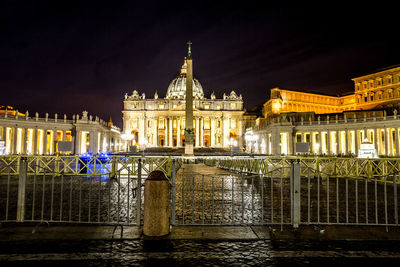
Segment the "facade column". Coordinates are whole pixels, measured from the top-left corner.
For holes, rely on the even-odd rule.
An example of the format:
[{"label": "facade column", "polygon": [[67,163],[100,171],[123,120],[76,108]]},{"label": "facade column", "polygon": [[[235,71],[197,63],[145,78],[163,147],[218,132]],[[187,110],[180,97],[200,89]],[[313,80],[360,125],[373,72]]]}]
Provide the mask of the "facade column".
[{"label": "facade column", "polygon": [[312,153],[313,153],[313,148],[314,140],[314,136],[312,131],[310,131],[310,145],[309,152]]},{"label": "facade column", "polygon": [[319,146],[317,154],[320,155],[322,155],[322,145],[323,147],[322,138],[322,133],[320,130],[319,135]]},{"label": "facade column", "polygon": [[399,154],[399,139],[398,141],[399,136],[398,132],[398,128],[396,128],[398,127],[394,128],[395,132],[395,138],[394,142],[395,150],[395,154],[393,155],[398,156]]},{"label": "facade column", "polygon": [[385,137],[384,141],[385,139],[385,155],[388,156],[390,155],[390,141],[389,128],[385,128],[384,131]]},{"label": "facade column", "polygon": [[195,146],[198,147],[199,147],[199,133],[200,135],[199,130],[200,128],[199,123],[199,119],[200,118],[196,117],[196,131],[195,142]]},{"label": "facade column", "polygon": [[200,146],[203,147],[204,147],[204,117],[201,117],[200,120]]},{"label": "facade column", "polygon": [[[75,136],[73,136],[73,139],[75,143],[74,142],[75,148],[75,154],[78,154],[79,155],[81,151],[80,150],[80,144],[81,140],[80,131],[76,130]],[[107,149],[110,153],[111,152],[111,148],[109,140],[107,138]]]},{"label": "facade column", "polygon": [[339,149],[340,151],[339,147],[340,149],[339,145],[340,143],[339,140],[340,132],[338,129],[336,132],[336,155],[339,155]]},{"label": "facade column", "polygon": [[210,118],[210,143],[211,147],[214,147],[215,145],[215,120],[214,118]]},{"label": "facade column", "polygon": [[354,130],[355,136],[355,155],[358,155],[358,148],[359,150],[358,142],[358,138],[359,140],[358,135],[358,130],[356,129]]},{"label": "facade column", "polygon": [[28,138],[27,140],[28,134],[28,128],[22,128],[22,132],[23,138],[21,138],[22,142],[22,149],[21,147],[22,154],[27,154],[27,150],[28,144],[27,145]]},{"label": "facade column", "polygon": [[43,145],[43,155],[47,155],[47,130],[49,129],[43,129],[43,143],[42,141]]},{"label": "facade column", "polygon": [[153,145],[156,147],[158,147],[158,120],[159,119],[155,118],[153,120],[153,125],[154,123],[153,128]]},{"label": "facade column", "polygon": [[168,117],[165,117],[164,122],[165,122],[164,125],[164,146],[168,146]]},{"label": "facade column", "polygon": [[378,132],[377,128],[374,128],[373,131],[373,136],[374,134],[373,139],[374,146],[375,148],[377,153],[379,154],[378,139]]},{"label": "facade column", "polygon": [[38,140],[37,135],[38,137],[38,130],[37,128],[33,128],[33,147],[32,154],[35,155],[38,153],[38,149],[37,144]]},{"label": "facade column", "polygon": [[349,149],[348,146],[348,142],[349,144],[348,139],[348,132],[346,128],[345,130],[344,138],[345,146],[345,151],[342,153],[347,154],[348,154]]},{"label": "facade column", "polygon": [[[242,123],[242,119],[239,117],[237,120],[238,136],[238,145],[241,149],[243,146],[243,134]],[[259,140],[260,144],[261,144],[261,139]]]},{"label": "facade column", "polygon": [[177,117],[177,129],[176,133],[177,143],[177,147],[180,147],[181,145],[181,137],[180,126],[180,122],[181,118],[179,117]]},{"label": "facade column", "polygon": [[330,132],[331,131],[327,130],[327,136],[326,140],[327,146],[327,155],[331,155],[332,154],[331,143]]},{"label": "facade column", "polygon": [[18,141],[17,143],[18,137],[18,128],[16,127],[12,128],[14,129],[13,138],[13,154],[16,154],[17,152],[17,147]]},{"label": "facade column", "polygon": [[173,147],[173,119],[171,116],[169,119],[169,146]]},{"label": "facade column", "polygon": [[56,154],[57,150],[56,152],[57,135],[57,129],[53,129],[53,136],[52,149],[53,147],[52,152],[52,154]]}]

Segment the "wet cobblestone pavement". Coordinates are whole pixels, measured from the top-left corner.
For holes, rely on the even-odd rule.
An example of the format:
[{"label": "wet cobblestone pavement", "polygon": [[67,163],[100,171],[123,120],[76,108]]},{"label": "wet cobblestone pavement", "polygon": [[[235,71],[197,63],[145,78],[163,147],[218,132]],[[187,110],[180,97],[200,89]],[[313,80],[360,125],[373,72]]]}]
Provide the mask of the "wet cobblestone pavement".
[{"label": "wet cobblestone pavement", "polygon": [[363,266],[373,266],[379,264],[389,264],[393,266],[398,265],[400,258],[400,249],[397,242],[387,241],[361,242],[357,241],[313,241],[289,242],[264,240],[252,241],[225,241],[183,240],[138,240],[104,241],[98,240],[94,241],[26,241],[0,243],[0,266],[31,265],[39,264],[43,266],[105,266],[219,266],[331,266],[335,265],[346,266],[357,264],[363,264]]}]

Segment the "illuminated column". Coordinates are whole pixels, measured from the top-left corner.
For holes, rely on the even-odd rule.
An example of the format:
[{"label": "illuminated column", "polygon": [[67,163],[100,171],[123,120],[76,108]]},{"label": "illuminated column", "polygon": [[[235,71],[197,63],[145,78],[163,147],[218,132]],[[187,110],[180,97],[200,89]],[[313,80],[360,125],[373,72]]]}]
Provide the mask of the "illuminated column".
[{"label": "illuminated column", "polygon": [[159,119],[155,118],[153,120],[153,144],[156,148],[158,145],[158,120]]},{"label": "illuminated column", "polygon": [[17,153],[18,136],[18,128],[16,127],[12,128],[14,129],[13,140],[13,149],[12,153],[15,154]]},{"label": "illuminated column", "polygon": [[166,116],[164,119],[164,146],[167,146],[168,144],[168,119]]},{"label": "illuminated column", "polygon": [[386,128],[384,132],[385,136],[385,155],[388,156],[391,154],[390,147],[390,137],[389,132],[390,134],[390,129],[388,128]]},{"label": "illuminated column", "polygon": [[55,154],[56,153],[56,149],[57,135],[57,129],[53,129],[53,133],[52,140],[53,140],[52,145],[52,154]]},{"label": "illuminated column", "polygon": [[398,141],[399,136],[398,131],[399,133],[399,129],[396,127],[395,129],[394,127],[395,134],[395,138],[394,142],[395,148],[395,153],[394,155],[398,156],[399,154],[399,139]]},{"label": "illuminated column", "polygon": [[340,131],[336,131],[336,139],[335,137],[336,145],[336,153],[338,156],[339,152],[339,139]]},{"label": "illuminated column", "polygon": [[[242,138],[243,133],[242,128],[242,120],[240,117],[235,121],[237,121],[238,137],[238,145],[241,149],[243,147]],[[261,139],[260,139],[260,143],[261,143]],[[260,138],[261,138],[262,137],[258,137]]]},{"label": "illuminated column", "polygon": [[327,154],[330,155],[332,154],[331,147],[331,140],[330,135],[331,133],[328,129],[327,132],[326,142],[327,146]]},{"label": "illuminated column", "polygon": [[196,129],[195,142],[195,146],[198,147],[199,147],[199,133],[200,135],[199,130],[200,128],[199,123],[199,119],[200,118],[196,117],[196,127],[195,125]]},{"label": "illuminated column", "polygon": [[37,128],[33,128],[33,133],[32,131],[33,135],[32,137],[33,139],[33,149],[32,154],[35,155],[38,153],[38,146],[37,148],[38,144],[37,145],[38,140],[37,136],[38,134],[38,130]]},{"label": "illuminated column", "polygon": [[169,146],[171,146],[172,148],[173,144],[173,118],[171,117],[170,116],[169,121]]},{"label": "illuminated column", "polygon": [[27,130],[29,129],[25,128],[21,128],[21,153],[23,154],[27,154],[28,138],[27,140],[28,135],[28,131]]},{"label": "illuminated column", "polygon": [[181,145],[181,139],[180,126],[180,122],[181,118],[179,117],[177,117],[177,129],[176,133],[177,143],[177,147],[180,147]]},{"label": "illuminated column", "polygon": [[[75,136],[73,137],[75,144],[75,154],[80,154],[80,144],[81,140],[80,135],[81,137],[81,132],[77,130],[76,131]],[[107,137],[107,147],[108,151],[111,151],[111,147],[108,139]]]},{"label": "illuminated column", "polygon": [[358,132],[356,128],[354,131],[354,139],[355,145],[354,143],[355,150],[355,154],[358,155],[358,148],[359,150],[358,140],[358,138],[359,140],[358,135],[359,137]]},{"label": "illuminated column", "polygon": [[342,153],[347,154],[348,154],[349,150],[348,145],[349,141],[348,143],[348,134],[347,129],[345,129],[344,138],[345,145],[344,147],[345,151]]},{"label": "illuminated column", "polygon": [[47,155],[47,129],[43,129],[43,143],[42,141],[43,145],[43,154],[46,155]]},{"label": "illuminated column", "polygon": [[200,120],[200,146],[203,147],[204,147],[204,117],[201,117]]},{"label": "illuminated column", "polygon": [[215,145],[215,120],[214,118],[210,118],[210,141],[211,147],[214,147]]},{"label": "illuminated column", "polygon": [[317,153],[318,155],[322,155],[322,145],[323,147],[322,138],[322,133],[320,130],[319,135],[319,148]]}]

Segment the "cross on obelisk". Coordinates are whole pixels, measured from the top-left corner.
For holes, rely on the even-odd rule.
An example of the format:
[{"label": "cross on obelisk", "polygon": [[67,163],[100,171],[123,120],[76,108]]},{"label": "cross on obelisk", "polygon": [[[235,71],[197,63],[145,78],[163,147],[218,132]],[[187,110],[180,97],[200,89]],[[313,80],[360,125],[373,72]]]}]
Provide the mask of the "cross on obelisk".
[{"label": "cross on obelisk", "polygon": [[184,154],[188,156],[193,156],[194,141],[193,114],[193,68],[191,54],[191,43],[189,40],[188,44],[187,70],[186,79],[186,92],[185,125],[185,129],[184,133],[185,137],[185,150]]}]

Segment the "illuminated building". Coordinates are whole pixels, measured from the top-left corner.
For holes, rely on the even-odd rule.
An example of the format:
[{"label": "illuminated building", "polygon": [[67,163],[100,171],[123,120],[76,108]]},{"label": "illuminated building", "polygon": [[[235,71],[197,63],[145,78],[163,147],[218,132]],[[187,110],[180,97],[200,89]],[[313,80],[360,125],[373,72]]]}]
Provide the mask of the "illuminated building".
[{"label": "illuminated building", "polygon": [[271,97],[264,105],[264,116],[256,120],[254,126],[247,129],[248,135],[255,134],[259,136],[258,141],[246,144],[246,150],[264,154],[279,155],[283,154],[290,155],[295,154],[295,143],[300,142],[309,143],[309,153],[316,155],[357,155],[361,144],[366,139],[372,143],[380,156],[398,156],[400,151],[399,143],[400,123],[398,112],[400,105],[400,67],[395,67],[353,79],[355,88],[355,93],[342,96],[332,96],[275,88],[271,90]]},{"label": "illuminated building", "polygon": [[76,115],[68,119],[66,115],[60,117],[56,114],[50,118],[47,112],[44,118],[37,113],[31,117],[28,111],[23,114],[14,109],[8,110],[9,105],[0,112],[0,148],[5,149],[1,153],[8,154],[47,155],[59,153],[58,148],[58,142],[63,141],[71,142],[72,154],[82,154],[88,152],[95,153],[121,151],[123,146],[119,128],[111,125],[97,117],[88,116],[88,112],[83,111],[82,116]]},{"label": "illuminated building", "polygon": [[[157,91],[152,99],[146,98],[144,93],[140,94],[135,89],[131,95],[126,94],[124,101],[123,120],[123,131],[134,136],[130,145],[137,145],[144,141],[150,147],[184,147],[186,80],[186,66],[186,59],[178,76],[169,84],[165,98],[159,98]],[[212,147],[229,148],[231,139],[237,142],[240,147],[242,144],[242,116],[244,112],[242,96],[236,94],[233,90],[229,95],[223,94],[222,99],[218,99],[213,92],[208,99],[204,95],[203,88],[198,80],[193,77],[193,116],[194,138],[194,147]]]}]

